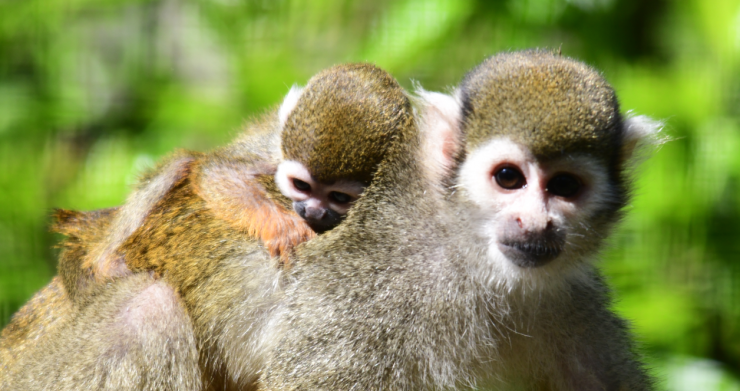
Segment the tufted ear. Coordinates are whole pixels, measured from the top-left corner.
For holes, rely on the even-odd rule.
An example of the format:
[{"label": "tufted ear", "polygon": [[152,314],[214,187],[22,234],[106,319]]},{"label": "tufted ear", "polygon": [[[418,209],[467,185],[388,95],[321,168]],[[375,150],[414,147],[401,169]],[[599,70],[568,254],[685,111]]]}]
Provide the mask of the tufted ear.
[{"label": "tufted ear", "polygon": [[457,167],[463,151],[462,119],[462,108],[456,91],[454,95],[426,91],[421,88],[417,88],[416,93],[420,97],[421,113],[420,129],[423,139],[423,152],[424,166],[430,170],[431,179],[436,182],[443,182],[450,179],[452,174]]},{"label": "tufted ear", "polygon": [[629,111],[624,122],[624,140],[621,153],[620,158],[622,164],[630,164],[634,159],[637,152],[646,147],[655,147],[660,145],[667,141],[667,139],[660,137],[660,133],[664,126],[662,121],[655,120],[643,115],[634,115]]},{"label": "tufted ear", "polygon": [[280,107],[278,112],[278,116],[281,128],[283,127],[288,117],[295,107],[303,91],[303,87],[293,85],[290,90],[284,99]]}]

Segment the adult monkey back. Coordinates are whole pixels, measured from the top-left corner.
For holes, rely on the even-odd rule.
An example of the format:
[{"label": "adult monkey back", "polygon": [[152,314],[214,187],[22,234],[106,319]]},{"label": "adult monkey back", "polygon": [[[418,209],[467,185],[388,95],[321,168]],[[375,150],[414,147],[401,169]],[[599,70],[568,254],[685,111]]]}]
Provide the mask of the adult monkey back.
[{"label": "adult monkey back", "polygon": [[[286,327],[263,378],[264,389],[342,389],[395,390],[436,389],[486,385],[498,390],[652,390],[652,384],[633,349],[625,323],[611,312],[608,291],[593,261],[627,201],[630,187],[626,172],[637,144],[653,139],[657,126],[643,117],[621,118],[613,90],[596,71],[578,62],[548,52],[532,51],[496,55],[468,74],[454,97],[422,92],[428,105],[423,122],[430,137],[421,149],[414,141],[397,155],[377,184],[386,188],[369,187],[364,198],[378,207],[359,203],[340,229],[304,246],[296,253],[295,285],[287,292],[286,323],[300,327]],[[438,200],[429,179],[457,164],[457,191],[446,201]],[[424,175],[419,163],[432,168],[433,175]]]}]

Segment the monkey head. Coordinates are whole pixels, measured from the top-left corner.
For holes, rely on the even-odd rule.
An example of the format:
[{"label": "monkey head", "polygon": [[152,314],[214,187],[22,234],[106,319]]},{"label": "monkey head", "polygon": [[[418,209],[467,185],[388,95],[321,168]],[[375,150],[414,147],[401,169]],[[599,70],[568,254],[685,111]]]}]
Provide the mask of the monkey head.
[{"label": "monkey head", "polygon": [[346,64],[327,69],[314,76],[303,89],[292,88],[279,111],[280,121],[282,125],[281,146],[283,161],[279,166],[275,178],[282,193],[293,201],[294,210],[317,232],[323,232],[336,226],[372,179],[379,163],[383,158],[390,140],[405,124],[402,109],[410,105],[404,91],[388,73],[370,64]]},{"label": "monkey head", "polygon": [[[499,277],[536,283],[532,276],[540,275],[547,278],[576,270],[595,254],[617,220],[629,197],[628,163],[637,143],[653,135],[659,126],[645,117],[622,118],[614,91],[599,73],[582,63],[548,51],[533,50],[495,55],[468,73],[453,97],[447,99],[458,107],[457,123],[461,130],[458,155],[462,156],[457,175],[457,184],[467,202],[472,203],[474,225],[485,242],[490,260],[504,270]],[[434,100],[434,93],[426,93]]]}]

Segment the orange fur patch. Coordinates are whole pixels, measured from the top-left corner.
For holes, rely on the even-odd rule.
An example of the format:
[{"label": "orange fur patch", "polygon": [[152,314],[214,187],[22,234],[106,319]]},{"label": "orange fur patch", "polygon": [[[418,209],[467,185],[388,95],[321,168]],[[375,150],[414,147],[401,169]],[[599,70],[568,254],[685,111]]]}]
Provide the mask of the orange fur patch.
[{"label": "orange fur patch", "polygon": [[218,218],[226,221],[234,227],[261,241],[271,256],[280,256],[283,266],[288,266],[289,255],[293,247],[314,237],[316,233],[294,211],[287,209],[270,198],[263,187],[256,181],[256,176],[262,174],[262,170],[253,170],[238,164],[224,163],[199,167],[197,177],[193,182],[196,193],[205,200],[208,206]]}]

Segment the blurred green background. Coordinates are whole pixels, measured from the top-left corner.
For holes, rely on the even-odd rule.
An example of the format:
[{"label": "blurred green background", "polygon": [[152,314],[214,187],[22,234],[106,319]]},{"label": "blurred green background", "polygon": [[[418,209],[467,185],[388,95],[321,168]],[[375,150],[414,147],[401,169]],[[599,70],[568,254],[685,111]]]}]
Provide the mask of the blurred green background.
[{"label": "blurred green background", "polygon": [[666,120],[666,131],[673,139],[638,171],[638,189],[628,217],[612,240],[602,265],[618,297],[616,310],[632,321],[651,366],[665,390],[740,390],[740,31],[740,2],[736,0],[530,0],[526,1],[439,0],[309,1],[165,0],[0,0],[0,327],[37,290],[55,274],[58,236],[47,232],[52,207],[89,210],[121,204],[138,174],[175,148],[206,150],[230,141],[246,119],[278,103],[293,83],[303,84],[318,70],[343,61],[369,61],[387,69],[408,89],[414,80],[430,90],[450,90],[467,70],[497,51],[534,47],[562,48],[562,52],[601,69],[616,89],[624,109]]}]

